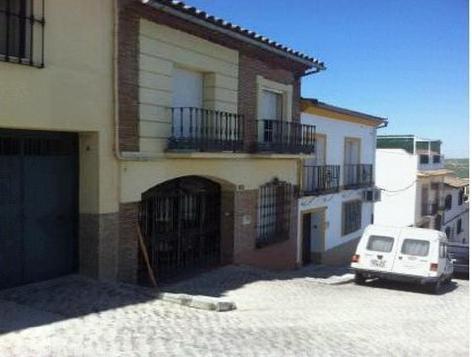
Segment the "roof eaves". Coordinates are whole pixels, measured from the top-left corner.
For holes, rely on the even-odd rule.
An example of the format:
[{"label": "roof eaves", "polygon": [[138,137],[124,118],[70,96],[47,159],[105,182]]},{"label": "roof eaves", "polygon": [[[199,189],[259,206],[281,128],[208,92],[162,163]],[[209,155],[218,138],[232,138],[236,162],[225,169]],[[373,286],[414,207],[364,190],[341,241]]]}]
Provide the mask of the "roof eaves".
[{"label": "roof eaves", "polygon": [[315,98],[301,98],[302,100],[310,102],[313,105],[322,109],[333,111],[339,113],[353,116],[368,120],[375,121],[379,123],[388,123],[388,118],[379,117],[364,113],[340,107],[325,103],[320,101]]},{"label": "roof eaves", "polygon": [[186,17],[186,20],[198,23],[229,35],[243,41],[249,42],[262,48],[279,54],[301,63],[311,68],[315,68],[320,71],[326,69],[323,62],[315,58],[298,51],[292,49],[255,32],[241,27],[224,20],[208,14],[204,11],[188,5],[180,1],[170,0],[139,0],[144,4],[159,10],[164,11],[177,16]]}]

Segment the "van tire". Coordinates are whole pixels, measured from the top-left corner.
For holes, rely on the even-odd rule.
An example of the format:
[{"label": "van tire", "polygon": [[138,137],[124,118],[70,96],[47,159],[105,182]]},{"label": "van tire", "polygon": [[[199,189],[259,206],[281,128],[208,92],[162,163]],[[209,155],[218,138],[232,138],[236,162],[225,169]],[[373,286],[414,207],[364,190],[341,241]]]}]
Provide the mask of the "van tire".
[{"label": "van tire", "polygon": [[362,273],[355,273],[354,282],[356,283],[354,284],[361,285],[365,284],[365,280],[366,280]]},{"label": "van tire", "polygon": [[430,293],[435,294],[439,294],[441,290],[442,285],[440,280],[437,281],[437,282],[429,284],[428,289]]}]

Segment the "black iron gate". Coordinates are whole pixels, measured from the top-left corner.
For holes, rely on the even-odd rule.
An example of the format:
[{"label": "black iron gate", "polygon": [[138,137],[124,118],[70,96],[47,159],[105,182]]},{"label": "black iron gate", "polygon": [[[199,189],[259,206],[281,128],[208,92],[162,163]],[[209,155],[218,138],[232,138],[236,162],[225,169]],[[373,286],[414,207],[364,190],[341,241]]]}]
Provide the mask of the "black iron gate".
[{"label": "black iron gate", "polygon": [[196,176],[190,176],[172,180],[156,186],[143,194],[140,212],[140,222],[142,232],[150,253],[150,260],[155,276],[161,281],[192,270],[217,265],[220,261],[220,186],[212,181]]},{"label": "black iron gate", "polygon": [[0,288],[8,287],[52,278],[73,272],[77,265],[77,211],[78,203],[77,194],[78,190],[77,159],[77,137],[73,134],[34,132],[26,131],[0,130]]}]

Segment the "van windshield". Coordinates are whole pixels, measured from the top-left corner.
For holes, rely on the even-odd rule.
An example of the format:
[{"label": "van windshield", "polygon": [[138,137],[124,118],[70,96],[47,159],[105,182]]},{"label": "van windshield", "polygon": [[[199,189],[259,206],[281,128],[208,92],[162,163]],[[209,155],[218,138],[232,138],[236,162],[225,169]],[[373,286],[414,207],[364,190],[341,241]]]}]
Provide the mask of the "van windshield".
[{"label": "van windshield", "polygon": [[429,252],[429,248],[430,244],[429,241],[412,239],[405,239],[402,245],[401,252],[403,254],[417,256],[427,256]]},{"label": "van windshield", "polygon": [[394,241],[394,238],[390,237],[373,235],[369,237],[369,238],[367,246],[367,250],[375,251],[380,252],[391,252],[392,250],[393,245]]}]

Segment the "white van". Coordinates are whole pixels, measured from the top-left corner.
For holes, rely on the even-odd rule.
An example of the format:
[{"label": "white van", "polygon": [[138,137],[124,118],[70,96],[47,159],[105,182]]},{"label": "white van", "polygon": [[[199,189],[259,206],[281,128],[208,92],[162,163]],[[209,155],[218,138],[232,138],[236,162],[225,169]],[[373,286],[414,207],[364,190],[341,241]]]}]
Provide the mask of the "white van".
[{"label": "white van", "polygon": [[356,252],[352,259],[351,268],[355,275],[355,283],[362,284],[368,278],[375,277],[392,280],[413,282],[427,285],[434,292],[438,292],[442,284],[450,282],[453,271],[453,264],[447,253],[447,238],[444,232],[428,229],[405,227],[393,227],[374,225],[369,225],[365,230],[358,244]]}]

